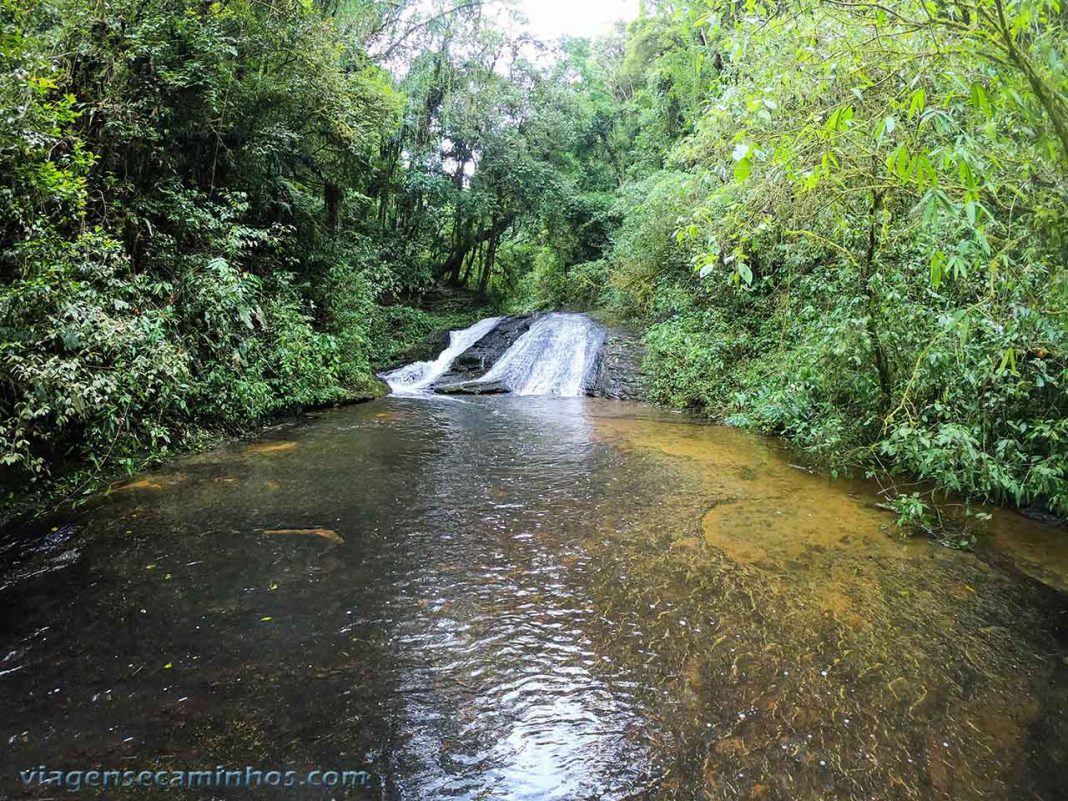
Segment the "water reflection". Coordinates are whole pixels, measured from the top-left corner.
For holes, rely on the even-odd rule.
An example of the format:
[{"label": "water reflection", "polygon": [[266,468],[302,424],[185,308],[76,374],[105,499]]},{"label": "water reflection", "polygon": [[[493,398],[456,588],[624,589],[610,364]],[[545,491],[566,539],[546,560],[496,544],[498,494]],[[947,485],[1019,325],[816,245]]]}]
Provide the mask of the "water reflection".
[{"label": "water reflection", "polygon": [[[1057,798],[1067,763],[1064,595],[1020,572],[1063,583],[1068,549],[1057,531],[1001,514],[978,556],[893,539],[870,486],[807,475],[772,442],[631,405],[582,399],[492,398],[447,401],[392,398],[278,428],[259,442],[202,454],[129,484],[75,518],[3,535],[0,581],[0,796],[49,797],[15,786],[16,770],[29,765],[167,768],[253,765],[368,769],[375,785],[337,797],[502,799]],[[277,796],[320,798],[322,792],[298,787]],[[187,797],[164,789],[137,797]]]},{"label": "water reflection", "polygon": [[647,758],[640,734],[643,725],[630,692],[636,679],[615,674],[610,661],[597,655],[587,630],[593,603],[583,589],[584,555],[571,538],[588,523],[557,514],[559,509],[596,509],[598,456],[593,447],[591,424],[580,401],[538,402],[520,404],[457,403],[438,410],[440,423],[427,434],[427,445],[436,455],[416,493],[428,506],[420,514],[423,525],[409,532],[405,545],[415,563],[425,554],[440,553],[397,588],[409,611],[397,624],[397,651],[407,668],[399,679],[403,706],[396,757],[401,795],[407,798],[623,798],[642,777]]}]

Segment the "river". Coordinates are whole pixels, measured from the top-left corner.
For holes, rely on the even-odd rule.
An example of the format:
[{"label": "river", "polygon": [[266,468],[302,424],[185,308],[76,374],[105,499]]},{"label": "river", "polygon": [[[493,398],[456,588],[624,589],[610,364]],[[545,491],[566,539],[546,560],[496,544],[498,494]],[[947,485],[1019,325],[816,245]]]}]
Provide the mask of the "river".
[{"label": "river", "polygon": [[182,459],[113,491],[77,514],[4,534],[0,580],[0,796],[14,798],[79,797],[19,779],[26,769],[268,770],[366,770],[368,786],[237,789],[126,788],[114,795],[82,788],[88,798],[663,799],[1062,799],[1068,764],[1068,652],[1065,629],[1068,550],[1061,532],[1008,512],[999,512],[975,554],[897,538],[872,486],[807,473],[775,442],[641,405],[593,399],[504,396],[468,398],[397,397],[316,414],[270,429],[260,439]]}]

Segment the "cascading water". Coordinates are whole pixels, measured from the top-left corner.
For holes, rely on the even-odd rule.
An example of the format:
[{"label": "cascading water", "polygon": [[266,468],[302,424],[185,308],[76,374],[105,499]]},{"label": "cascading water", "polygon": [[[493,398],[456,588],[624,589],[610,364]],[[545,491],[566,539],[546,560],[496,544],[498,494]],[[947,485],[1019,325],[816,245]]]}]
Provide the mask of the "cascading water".
[{"label": "cascading water", "polygon": [[546,395],[577,396],[582,394],[604,338],[604,331],[586,316],[575,314],[552,313],[541,318],[511,346],[480,382],[486,383],[497,382],[519,395]]},{"label": "cascading water", "polygon": [[[540,317],[503,353],[489,371],[479,378],[463,383],[453,383],[441,388],[445,392],[470,391],[477,395],[479,389],[492,386],[494,391],[507,391],[521,395],[542,395],[577,396],[583,394],[605,337],[605,331],[583,314],[552,313]],[[450,346],[432,362],[417,362],[382,375],[395,395],[424,395],[438,388],[439,379],[447,373],[459,357],[497,327],[503,318],[496,317],[485,319],[465,330],[450,332]]]},{"label": "cascading water", "polygon": [[485,318],[467,329],[450,332],[449,346],[432,362],[416,362],[382,375],[382,379],[388,384],[392,392],[399,395],[425,393],[435,380],[445,373],[457,357],[480,340],[496,326],[501,317]]}]

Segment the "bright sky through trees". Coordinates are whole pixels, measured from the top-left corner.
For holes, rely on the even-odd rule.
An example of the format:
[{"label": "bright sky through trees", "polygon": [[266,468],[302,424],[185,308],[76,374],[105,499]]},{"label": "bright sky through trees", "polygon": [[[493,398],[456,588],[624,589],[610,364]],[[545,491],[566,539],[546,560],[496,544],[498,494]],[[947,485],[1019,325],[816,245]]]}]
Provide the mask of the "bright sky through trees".
[{"label": "bright sky through trees", "polygon": [[639,0],[519,0],[517,6],[529,19],[529,32],[542,39],[553,39],[565,35],[590,37],[608,32],[617,20],[631,21],[638,15]]}]

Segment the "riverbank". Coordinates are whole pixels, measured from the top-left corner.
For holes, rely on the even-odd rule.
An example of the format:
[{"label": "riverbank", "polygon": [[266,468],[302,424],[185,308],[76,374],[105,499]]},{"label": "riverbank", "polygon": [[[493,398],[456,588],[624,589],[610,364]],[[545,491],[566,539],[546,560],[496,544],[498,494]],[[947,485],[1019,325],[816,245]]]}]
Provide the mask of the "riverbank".
[{"label": "riverbank", "polygon": [[[55,457],[47,470],[28,480],[7,467],[7,483],[0,496],[0,527],[13,525],[64,508],[72,508],[141,472],[161,465],[179,456],[202,452],[247,437],[303,411],[362,403],[386,395],[389,389],[374,374],[390,365],[434,352],[450,328],[463,327],[487,313],[480,299],[470,293],[442,289],[421,300],[421,307],[399,305],[379,307],[372,339],[362,345],[375,354],[366,373],[349,374],[344,384],[330,383],[308,390],[317,383],[311,376],[291,375],[291,384],[302,387],[290,397],[283,395],[263,405],[261,412],[220,419],[213,410],[199,417],[192,408],[168,424],[162,435],[154,440],[136,436],[120,443],[121,429],[110,443],[91,456],[77,455],[78,443],[60,459]],[[165,410],[150,403],[141,406],[142,414],[162,419]]]},{"label": "riverbank", "polygon": [[[812,352],[782,337],[780,318],[767,321],[757,336],[741,332],[722,310],[694,304],[662,320],[631,319],[625,324],[642,364],[642,399],[745,430],[784,439],[808,467],[834,476],[865,476],[880,481],[904,531],[933,537],[955,547],[968,547],[982,504],[1018,509],[1025,516],[1064,527],[1068,520],[1064,491],[1068,484],[1057,432],[1065,424],[1046,408],[1034,412],[1043,418],[1016,424],[1016,436],[1027,438],[1032,453],[1026,457],[1008,436],[995,444],[979,441],[994,434],[982,419],[996,413],[993,409],[968,418],[966,408],[955,412],[935,403],[944,419],[939,424],[907,394],[888,409],[873,396],[860,397],[833,387],[840,380],[870,382],[871,376],[841,376],[811,367]],[[999,392],[1029,391],[1020,378],[1007,373],[998,379],[1006,386],[983,390],[993,398]],[[620,309],[611,306],[589,312],[609,325],[621,321]],[[1063,399],[1052,384],[1044,386],[1054,409]]]},{"label": "riverbank", "polygon": [[185,431],[179,441],[159,449],[127,452],[121,460],[103,461],[101,465],[76,468],[61,476],[40,481],[22,492],[8,492],[0,509],[0,528],[25,523],[37,517],[58,512],[65,508],[71,511],[88,500],[127,482],[135,476],[184,456],[201,453],[242,440],[304,411],[364,403],[386,395],[389,389],[373,376],[368,376],[363,386],[344,388],[307,403],[290,407],[282,406],[268,417],[242,426],[221,428],[199,427]]}]

